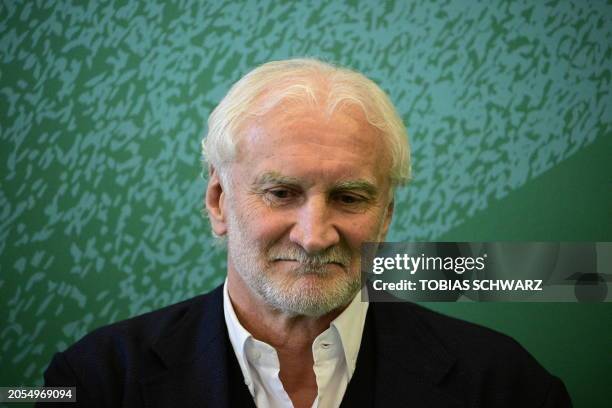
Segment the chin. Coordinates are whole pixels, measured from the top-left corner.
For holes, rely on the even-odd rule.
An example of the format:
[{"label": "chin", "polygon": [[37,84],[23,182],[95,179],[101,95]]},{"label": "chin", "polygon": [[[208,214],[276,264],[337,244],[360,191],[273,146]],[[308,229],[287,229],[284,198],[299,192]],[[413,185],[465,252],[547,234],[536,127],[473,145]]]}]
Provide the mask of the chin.
[{"label": "chin", "polygon": [[306,274],[278,281],[271,280],[262,294],[269,304],[279,310],[296,315],[303,315],[313,317],[319,317],[348,304],[359,290],[361,283],[346,279],[346,275],[318,274]]},{"label": "chin", "polygon": [[340,288],[349,284],[345,270],[341,266],[335,265],[328,265],[321,269],[314,271],[306,271],[301,267],[292,269],[285,271],[280,271],[276,274],[270,276],[270,281],[281,290],[298,294],[304,292],[313,295],[323,295],[327,292],[332,292],[336,291]]}]

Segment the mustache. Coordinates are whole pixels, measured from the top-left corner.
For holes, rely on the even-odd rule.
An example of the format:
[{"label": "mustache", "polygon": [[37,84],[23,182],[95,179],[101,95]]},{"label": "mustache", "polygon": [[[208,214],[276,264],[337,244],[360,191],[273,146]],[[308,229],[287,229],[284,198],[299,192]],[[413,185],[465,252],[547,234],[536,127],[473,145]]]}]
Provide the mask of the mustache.
[{"label": "mustache", "polygon": [[301,248],[297,247],[287,247],[271,248],[268,252],[268,261],[295,261],[310,267],[321,267],[327,264],[338,264],[344,267],[349,266],[351,259],[351,255],[349,251],[338,246],[335,246],[327,249],[321,252],[310,254]]}]

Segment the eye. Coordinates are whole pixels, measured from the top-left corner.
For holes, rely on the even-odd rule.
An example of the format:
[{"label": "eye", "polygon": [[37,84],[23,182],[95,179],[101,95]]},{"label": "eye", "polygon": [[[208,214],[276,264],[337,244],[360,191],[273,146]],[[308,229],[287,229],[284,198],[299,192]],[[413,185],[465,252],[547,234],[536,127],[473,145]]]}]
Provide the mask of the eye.
[{"label": "eye", "polygon": [[289,188],[281,187],[276,187],[265,190],[263,196],[269,203],[274,204],[285,204],[291,202],[298,194],[297,192]]},{"label": "eye", "polygon": [[277,198],[281,199],[285,199],[290,197],[291,195],[291,191],[287,189],[272,189],[274,190],[269,190],[268,193]]},{"label": "eye", "polygon": [[351,205],[362,203],[366,200],[363,197],[353,194],[342,193],[337,196],[337,200],[341,202],[342,204]]}]

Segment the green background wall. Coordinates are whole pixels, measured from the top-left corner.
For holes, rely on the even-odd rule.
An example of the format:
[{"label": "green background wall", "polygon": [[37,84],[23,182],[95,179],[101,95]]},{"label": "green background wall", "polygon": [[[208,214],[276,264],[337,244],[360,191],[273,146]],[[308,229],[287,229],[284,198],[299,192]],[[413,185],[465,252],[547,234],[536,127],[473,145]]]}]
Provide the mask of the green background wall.
[{"label": "green background wall", "polygon": [[[611,111],[612,3],[601,1],[413,1],[369,1],[129,2],[9,1],[0,2],[0,385],[38,385],[53,353],[64,348],[94,328],[208,291],[224,280],[225,250],[214,246],[207,222],[200,214],[204,185],[199,164],[199,142],[206,129],[206,117],[235,80],[261,62],[295,56],[315,56],[357,69],[378,82],[389,93],[408,126],[414,153],[414,182],[400,193],[390,240],[529,240],[612,241]],[[605,406],[612,398],[612,304],[430,304],[433,308],[501,330],[517,338],[543,365],[564,379],[577,406]]]}]

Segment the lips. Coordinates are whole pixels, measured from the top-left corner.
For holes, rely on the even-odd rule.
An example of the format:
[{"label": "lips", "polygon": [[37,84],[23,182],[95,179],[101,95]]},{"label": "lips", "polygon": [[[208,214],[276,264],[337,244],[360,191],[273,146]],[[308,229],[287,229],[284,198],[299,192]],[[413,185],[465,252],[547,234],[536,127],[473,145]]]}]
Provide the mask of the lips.
[{"label": "lips", "polygon": [[321,261],[313,262],[304,262],[301,260],[296,259],[280,258],[272,258],[271,261],[274,262],[282,261],[287,262],[293,262],[298,263],[302,266],[309,267],[322,267],[328,265],[337,265],[343,267],[347,266],[342,262],[333,260],[320,262]]},{"label": "lips", "polygon": [[351,263],[352,258],[349,250],[339,246],[335,246],[318,253],[308,253],[301,248],[292,246],[279,246],[270,247],[267,251],[267,257],[270,262],[289,262],[296,263],[305,268],[323,268],[329,265],[336,265],[346,269]]}]

